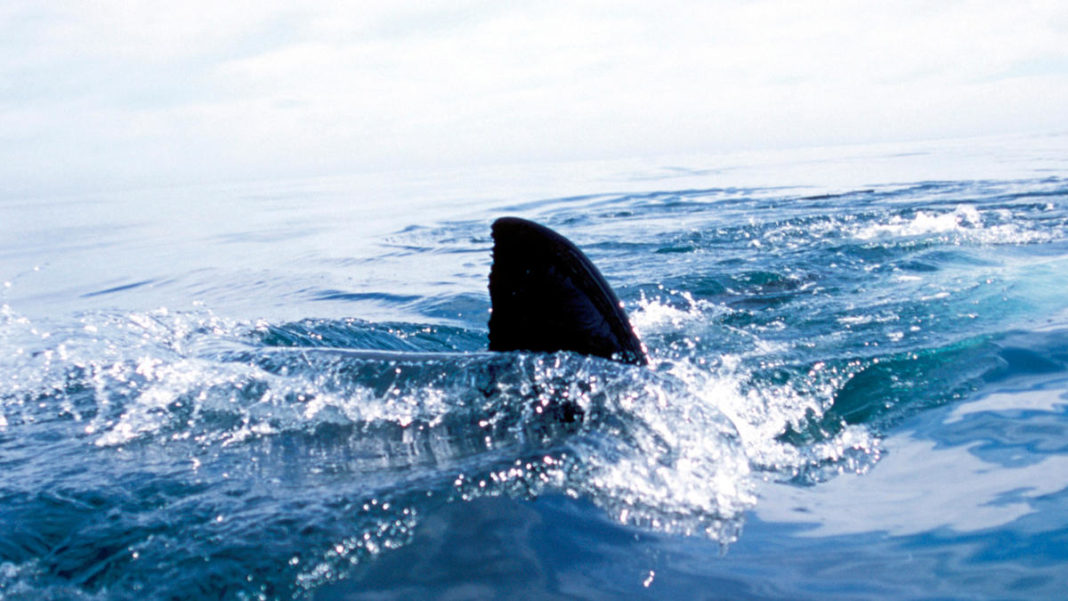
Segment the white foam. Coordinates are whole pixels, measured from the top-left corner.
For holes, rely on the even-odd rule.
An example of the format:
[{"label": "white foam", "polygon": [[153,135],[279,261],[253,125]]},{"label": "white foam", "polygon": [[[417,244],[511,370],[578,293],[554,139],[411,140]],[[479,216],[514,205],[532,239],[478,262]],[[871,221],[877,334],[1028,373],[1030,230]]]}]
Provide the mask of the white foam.
[{"label": "white foam", "polygon": [[887,222],[867,225],[856,228],[851,235],[861,240],[900,238],[913,238],[938,235],[952,235],[957,243],[1002,244],[1026,244],[1050,241],[1051,237],[1049,232],[1021,229],[1019,222],[1013,220],[1011,212],[1006,209],[996,209],[981,211],[972,205],[958,205],[952,212],[918,211],[910,217],[892,215]]},{"label": "white foam", "polygon": [[637,308],[630,315],[630,322],[639,336],[666,331],[678,331],[688,324],[707,320],[712,315],[722,312],[722,308],[702,299],[695,299],[690,292],[676,292],[688,305],[683,309],[671,304],[660,298],[649,298],[643,292],[639,299]]}]

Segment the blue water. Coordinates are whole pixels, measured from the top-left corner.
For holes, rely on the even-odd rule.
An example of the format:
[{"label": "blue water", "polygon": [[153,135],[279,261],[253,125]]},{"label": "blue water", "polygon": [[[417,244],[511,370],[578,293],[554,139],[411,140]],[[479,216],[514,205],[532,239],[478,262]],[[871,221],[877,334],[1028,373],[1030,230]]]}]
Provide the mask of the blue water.
[{"label": "blue water", "polygon": [[[529,165],[0,200],[0,599],[1059,599],[1068,583],[1068,136],[1042,136],[627,161]],[[584,249],[616,288],[652,358],[647,369],[567,354],[485,353],[491,220],[506,214],[532,218],[558,230]],[[567,402],[583,407],[582,422],[559,419]]]}]

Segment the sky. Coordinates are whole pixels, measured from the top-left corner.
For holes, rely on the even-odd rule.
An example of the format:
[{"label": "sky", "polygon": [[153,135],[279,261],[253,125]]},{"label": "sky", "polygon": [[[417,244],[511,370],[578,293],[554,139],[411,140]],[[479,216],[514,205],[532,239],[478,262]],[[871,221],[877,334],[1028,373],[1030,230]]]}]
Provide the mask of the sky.
[{"label": "sky", "polygon": [[0,0],[0,196],[22,195],[498,164],[644,157],[1068,130],[1068,3],[1061,0],[886,0],[530,1],[285,1]]}]

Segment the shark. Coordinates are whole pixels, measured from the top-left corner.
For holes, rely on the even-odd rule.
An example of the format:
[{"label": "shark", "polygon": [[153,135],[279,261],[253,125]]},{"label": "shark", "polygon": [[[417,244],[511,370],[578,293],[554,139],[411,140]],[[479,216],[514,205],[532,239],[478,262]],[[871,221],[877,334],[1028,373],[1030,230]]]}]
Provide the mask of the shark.
[{"label": "shark", "polygon": [[491,311],[489,321],[489,351],[508,351],[551,352],[568,351],[636,365],[646,365],[648,361],[646,350],[636,334],[618,297],[597,268],[575,244],[550,228],[526,219],[511,216],[497,219],[492,226],[493,248],[489,284]]}]

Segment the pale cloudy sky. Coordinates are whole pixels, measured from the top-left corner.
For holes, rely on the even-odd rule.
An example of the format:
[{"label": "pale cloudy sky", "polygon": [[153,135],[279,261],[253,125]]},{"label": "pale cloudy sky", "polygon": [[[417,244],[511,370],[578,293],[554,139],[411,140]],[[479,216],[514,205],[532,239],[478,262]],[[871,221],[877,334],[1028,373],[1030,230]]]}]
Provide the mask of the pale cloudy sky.
[{"label": "pale cloudy sky", "polygon": [[506,2],[502,1],[280,1],[0,0],[0,194],[43,194],[60,191],[305,176],[498,163],[623,157],[1068,130],[1068,3],[1063,0],[779,0]]}]

